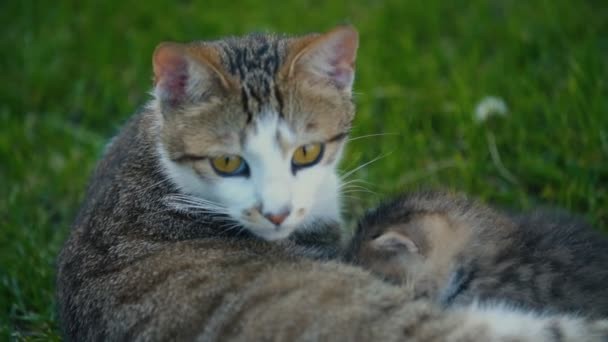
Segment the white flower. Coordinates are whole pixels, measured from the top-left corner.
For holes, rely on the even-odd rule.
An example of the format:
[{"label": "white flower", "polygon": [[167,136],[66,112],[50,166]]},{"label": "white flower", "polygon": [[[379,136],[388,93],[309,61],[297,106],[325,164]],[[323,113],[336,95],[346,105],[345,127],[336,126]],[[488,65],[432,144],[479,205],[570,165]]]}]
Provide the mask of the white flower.
[{"label": "white flower", "polygon": [[486,96],[476,105],[475,109],[474,118],[476,122],[481,123],[485,121],[492,116],[506,116],[508,111],[507,105],[504,100],[498,97],[492,96]]}]

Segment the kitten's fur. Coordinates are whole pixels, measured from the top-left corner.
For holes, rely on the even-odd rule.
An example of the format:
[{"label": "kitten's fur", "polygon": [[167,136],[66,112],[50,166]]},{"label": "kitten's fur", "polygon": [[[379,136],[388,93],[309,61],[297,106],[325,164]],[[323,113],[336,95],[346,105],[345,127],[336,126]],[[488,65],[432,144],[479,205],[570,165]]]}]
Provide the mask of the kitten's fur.
[{"label": "kitten's fur", "polygon": [[464,304],[476,301],[502,300],[522,308],[554,312],[571,312],[594,317],[608,317],[608,239],[580,221],[570,216],[549,211],[536,211],[525,215],[509,216],[458,195],[439,192],[421,192],[406,195],[369,212],[361,221],[349,248],[347,258],[397,283],[409,283],[419,294],[438,299],[444,304]]},{"label": "kitten's fur", "polygon": [[[328,258],[323,246],[336,244],[337,198],[337,179],[333,170],[353,115],[350,90],[357,39],[356,30],[342,26],[326,34],[291,38],[261,35],[182,45],[164,43],[154,54],[155,100],[128,122],[107,149],[94,174],[84,202],[59,259],[58,304],[66,339],[78,341],[99,340],[283,340],[484,341],[510,338],[531,341],[554,341],[558,335],[568,340],[595,341],[608,336],[607,322],[590,322],[569,316],[540,317],[501,308],[465,308],[445,313],[426,300],[413,300],[411,293],[380,281],[364,270],[330,261],[318,261],[293,253],[296,247]],[[252,158],[250,179],[220,179],[200,157],[228,153]],[[288,157],[295,146],[312,141],[327,142],[325,159],[311,169],[289,175]],[[293,217],[278,228],[263,220],[261,209],[278,210],[291,201]],[[280,240],[291,233],[292,240]]]}]

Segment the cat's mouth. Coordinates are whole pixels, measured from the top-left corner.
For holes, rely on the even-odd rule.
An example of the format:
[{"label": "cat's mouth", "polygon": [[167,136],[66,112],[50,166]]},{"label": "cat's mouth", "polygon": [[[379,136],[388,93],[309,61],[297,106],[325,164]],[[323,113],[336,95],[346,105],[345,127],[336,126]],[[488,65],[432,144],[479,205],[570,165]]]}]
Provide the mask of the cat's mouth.
[{"label": "cat's mouth", "polygon": [[273,226],[262,226],[258,225],[252,226],[246,225],[247,229],[252,233],[257,236],[265,240],[272,241],[284,239],[288,237],[294,232],[295,228],[294,226],[283,225]]},{"label": "cat's mouth", "polygon": [[255,208],[243,211],[239,220],[248,231],[261,238],[270,241],[280,240],[289,237],[297,228],[301,223],[307,211],[303,208],[299,209],[294,212],[288,210],[282,211],[282,215],[262,215],[258,209]]}]

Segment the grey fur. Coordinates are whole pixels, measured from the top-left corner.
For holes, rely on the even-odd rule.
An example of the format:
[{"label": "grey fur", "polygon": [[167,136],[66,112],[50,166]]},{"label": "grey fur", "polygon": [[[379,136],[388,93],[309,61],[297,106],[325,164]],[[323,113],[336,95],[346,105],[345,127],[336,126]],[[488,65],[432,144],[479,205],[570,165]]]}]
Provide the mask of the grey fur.
[{"label": "grey fur", "polygon": [[[551,210],[537,210],[526,214],[510,215],[502,213],[458,195],[439,192],[422,192],[405,195],[394,201],[388,202],[370,212],[360,221],[358,229],[348,249],[347,259],[356,263],[369,263],[371,256],[362,255],[363,247],[383,232],[398,225],[406,228],[411,219],[434,215],[445,217],[454,230],[454,235],[467,235],[465,241],[453,257],[449,269],[449,280],[441,285],[439,292],[430,291],[447,305],[462,305],[477,301],[504,300],[519,307],[544,312],[567,312],[593,317],[607,317],[608,313],[608,239],[579,219],[565,213]],[[376,255],[376,269],[382,262],[383,257],[386,263],[395,256],[389,253],[382,256]],[[398,281],[403,278],[391,278]]]},{"label": "grey fur", "polygon": [[[496,323],[474,308],[445,312],[426,300],[414,300],[411,293],[378,280],[366,271],[332,261],[312,259],[330,259],[336,251],[337,226],[330,224],[316,230],[327,233],[314,236],[296,234],[291,241],[272,243],[256,239],[244,230],[224,230],[224,217],[179,211],[166,205],[165,197],[178,191],[168,180],[160,166],[158,148],[160,119],[170,119],[171,113],[158,113],[151,107],[134,116],[123,128],[104,154],[93,175],[82,206],[58,260],[57,299],[62,327],[67,341],[190,341],[236,340],[241,341],[351,341],[360,340],[403,341],[479,341],[515,339],[552,341],[548,318],[516,316],[530,323],[537,333],[522,331],[499,332]],[[554,317],[572,341],[597,341],[608,336],[608,324],[604,322],[589,322],[566,316]],[[245,93],[247,101],[256,94],[265,94],[268,70],[274,70],[273,63],[253,64],[252,59],[245,58],[246,74],[243,78],[248,85]],[[249,57],[248,46],[274,46],[275,36],[257,36],[253,38],[227,40],[227,51],[242,51]],[[338,108],[334,103],[347,104],[339,128],[349,126],[353,109],[349,97],[322,106]],[[230,113],[216,113],[218,127],[226,121],[224,114],[242,115],[233,111],[239,105],[230,107]],[[175,138],[173,157],[179,157],[181,143]],[[260,53],[262,60],[273,60],[273,54]],[[199,120],[205,125],[211,125],[209,118]],[[318,125],[320,129],[327,129],[324,123]]]},{"label": "grey fur", "polygon": [[275,103],[279,115],[283,116],[283,98],[275,82],[275,78],[287,54],[287,36],[252,34],[245,37],[232,37],[216,43],[221,47],[221,54],[224,65],[231,75],[239,79],[242,86],[243,105],[246,112],[251,116],[255,113],[259,113],[264,106]]}]

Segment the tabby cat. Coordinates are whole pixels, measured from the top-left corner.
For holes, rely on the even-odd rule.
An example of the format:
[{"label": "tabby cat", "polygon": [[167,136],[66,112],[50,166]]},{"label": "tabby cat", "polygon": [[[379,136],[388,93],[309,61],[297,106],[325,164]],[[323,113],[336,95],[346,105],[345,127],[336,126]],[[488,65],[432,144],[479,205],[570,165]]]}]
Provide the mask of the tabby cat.
[{"label": "tabby cat", "polygon": [[411,293],[375,278],[367,271],[331,260],[339,234],[339,181],[335,171],[354,113],[351,95],[358,36],[352,27],[339,27],[327,33],[292,37],[258,34],[206,42],[160,44],[153,56],[155,81],[154,98],[142,111],[134,115],[109,145],[95,171],[82,206],[59,258],[57,299],[66,339],[75,341],[166,340],[241,340],[423,341],[560,340],[597,341],[608,336],[608,322],[588,321],[571,316],[539,316],[498,307],[469,307],[446,312],[426,299],[416,300]]},{"label": "tabby cat", "polygon": [[477,203],[463,196],[441,192],[420,192],[405,195],[370,212],[362,219],[347,252],[347,259],[365,267],[393,282],[410,284],[417,294],[438,300],[444,305],[465,305],[473,302],[502,301],[521,308],[549,312],[570,312],[592,317],[608,317],[608,239],[581,221],[569,215],[552,210],[538,210],[522,215],[508,215]]}]

